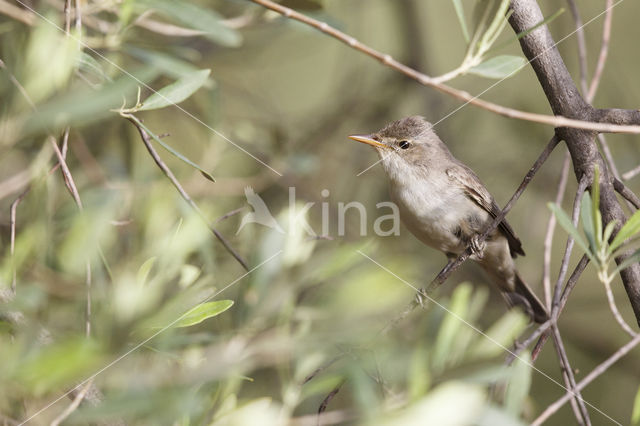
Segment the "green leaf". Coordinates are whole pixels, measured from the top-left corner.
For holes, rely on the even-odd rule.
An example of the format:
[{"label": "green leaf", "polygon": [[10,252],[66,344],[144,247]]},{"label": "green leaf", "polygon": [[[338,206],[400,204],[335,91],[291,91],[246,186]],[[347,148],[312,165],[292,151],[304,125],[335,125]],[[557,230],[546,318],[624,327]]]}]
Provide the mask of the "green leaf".
[{"label": "green leaf", "polygon": [[445,315],[440,327],[433,351],[433,368],[438,371],[442,371],[450,360],[458,354],[451,354],[452,347],[460,329],[465,326],[459,318],[466,318],[472,290],[472,286],[468,284],[456,286],[448,309],[454,314]]},{"label": "green leaf", "polygon": [[523,68],[526,63],[523,57],[510,55],[499,55],[469,69],[468,73],[488,78],[497,79],[501,79],[509,77],[513,75],[522,68]]},{"label": "green leaf", "polygon": [[218,315],[229,309],[234,303],[231,299],[211,302],[203,303],[193,308],[183,315],[175,325],[177,327],[186,327],[198,324],[207,319]]},{"label": "green leaf", "polygon": [[486,332],[484,338],[480,339],[471,352],[472,356],[481,358],[492,357],[504,352],[505,348],[509,348],[520,333],[527,327],[528,319],[523,313],[517,310],[510,310],[490,327]]},{"label": "green leaf", "polygon": [[584,239],[580,234],[578,230],[573,226],[572,221],[567,214],[563,211],[561,207],[554,203],[548,203],[548,206],[556,217],[558,222],[574,239],[576,243],[580,246],[590,259],[592,261],[597,264],[596,258],[590,250],[587,244]]},{"label": "green leaf", "polygon": [[464,14],[464,11],[461,0],[452,0],[458,20],[460,24],[465,40],[467,43],[470,41],[470,37]]},{"label": "green leaf", "polygon": [[598,251],[598,246],[597,246],[594,226],[594,222],[592,214],[592,203],[590,195],[588,192],[585,192],[582,198],[581,203],[581,208],[580,212],[582,219],[582,224],[584,232],[589,242],[590,250],[594,253]]},{"label": "green leaf", "polygon": [[631,426],[640,426],[640,387],[635,397],[632,414],[631,417]]},{"label": "green leaf", "polygon": [[600,176],[599,167],[597,164],[594,169],[594,180],[591,188],[592,196],[592,214],[593,226],[596,238],[598,242],[598,250],[602,242],[602,221],[601,214],[599,210],[600,192]]},{"label": "green leaf", "polygon": [[23,132],[22,136],[25,136],[45,131],[54,132],[68,126],[77,126],[91,123],[112,115],[110,109],[119,108],[127,96],[133,99],[140,83],[145,83],[152,80],[159,73],[151,67],[146,67],[142,69],[132,72],[132,76],[124,75],[113,82],[103,85],[98,91],[85,87],[71,91],[55,98],[43,105],[39,106],[37,111],[29,115],[24,122]]},{"label": "green leaf", "polygon": [[148,64],[159,69],[164,74],[176,79],[178,79],[188,74],[198,71],[198,68],[192,64],[175,56],[160,52],[127,45],[124,50],[133,56]]},{"label": "green leaf", "polygon": [[149,274],[156,260],[156,256],[150,258],[142,264],[137,273],[137,281],[140,285],[144,285],[146,282]]},{"label": "green leaf", "polygon": [[99,62],[90,55],[85,52],[80,52],[77,63],[79,70],[92,74],[99,78],[101,82],[108,82],[113,81],[105,72]]},{"label": "green leaf", "polygon": [[159,143],[162,147],[182,161],[198,170],[204,177],[213,182],[215,182],[215,178],[211,174],[195,163],[193,162],[164,142],[147,127],[136,117],[127,113],[125,116],[135,121],[155,142]]},{"label": "green leaf", "polygon": [[238,47],[242,42],[242,37],[238,32],[224,25],[222,17],[217,13],[211,9],[202,7],[190,2],[174,0],[138,0],[137,4],[144,5],[159,12],[165,17],[193,29],[203,31],[208,39],[223,46],[232,47]]},{"label": "green leaf", "polygon": [[620,230],[617,234],[612,242],[610,247],[612,251],[615,251],[618,247],[622,245],[624,241],[635,236],[636,234],[640,233],[640,210],[637,210],[627,221]]},{"label": "green leaf", "polygon": [[530,390],[532,369],[531,368],[531,357],[529,353],[525,351],[517,358],[511,368],[512,372],[511,377],[507,385],[505,399],[505,406],[506,410],[517,418],[522,411],[524,403]]},{"label": "green leaf", "polygon": [[544,19],[532,27],[524,31],[517,34],[515,38],[508,41],[497,46],[492,49],[493,51],[501,49],[505,47],[515,41],[519,40],[534,31],[538,28],[545,25],[550,23],[562,14],[565,10],[564,8],[560,8],[560,9],[550,16]]},{"label": "green leaf", "polygon": [[101,358],[100,349],[97,342],[85,338],[75,337],[40,348],[32,354],[28,355],[15,372],[16,379],[30,388],[37,395],[41,395],[49,391],[66,387],[71,385],[99,363]]},{"label": "green leaf", "polygon": [[631,255],[626,259],[619,265],[617,267],[612,273],[612,275],[614,275],[620,271],[621,271],[628,267],[632,264],[637,262],[640,261],[640,249],[638,249]]},{"label": "green leaf", "polygon": [[[605,228],[604,231],[603,236],[603,240],[604,242],[608,242],[614,230],[617,223],[617,220],[612,220],[614,221],[609,222]],[[609,248],[609,254],[612,252],[611,248]]]},{"label": "green leaf", "polygon": [[135,109],[139,111],[159,109],[182,102],[199,89],[207,80],[210,73],[210,69],[203,69],[185,75],[173,83],[164,87],[151,95],[147,100],[143,102],[142,106]]}]

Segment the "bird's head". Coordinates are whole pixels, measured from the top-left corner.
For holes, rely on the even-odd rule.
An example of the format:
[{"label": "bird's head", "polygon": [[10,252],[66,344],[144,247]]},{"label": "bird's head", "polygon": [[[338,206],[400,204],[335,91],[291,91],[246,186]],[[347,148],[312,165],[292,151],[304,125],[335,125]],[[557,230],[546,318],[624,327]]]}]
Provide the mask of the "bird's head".
[{"label": "bird's head", "polygon": [[434,161],[448,158],[452,155],[433,130],[433,125],[421,116],[411,116],[392,122],[377,132],[366,135],[354,135],[348,136],[353,140],[371,145],[377,150],[384,168],[390,176],[405,173],[412,169],[428,167]]}]

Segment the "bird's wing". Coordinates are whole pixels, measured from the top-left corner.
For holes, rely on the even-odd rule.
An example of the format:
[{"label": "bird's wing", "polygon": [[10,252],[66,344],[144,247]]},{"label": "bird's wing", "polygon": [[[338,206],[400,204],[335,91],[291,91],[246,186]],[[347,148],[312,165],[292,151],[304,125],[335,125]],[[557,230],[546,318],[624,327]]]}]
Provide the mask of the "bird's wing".
[{"label": "bird's wing", "polygon": [[[491,195],[474,172],[464,164],[459,163],[454,167],[447,169],[447,175],[453,180],[455,184],[461,186],[468,197],[478,205],[485,210],[494,218],[500,214],[501,210]],[[503,219],[498,227],[507,239],[512,257],[514,257],[518,254],[525,255],[520,241],[506,219]]]}]

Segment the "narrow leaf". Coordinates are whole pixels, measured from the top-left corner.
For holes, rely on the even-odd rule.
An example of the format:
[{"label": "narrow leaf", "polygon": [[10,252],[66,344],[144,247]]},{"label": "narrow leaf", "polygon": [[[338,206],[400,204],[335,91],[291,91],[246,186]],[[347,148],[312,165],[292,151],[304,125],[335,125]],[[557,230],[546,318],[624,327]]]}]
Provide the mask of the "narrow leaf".
[{"label": "narrow leaf", "polygon": [[229,309],[234,303],[232,300],[222,300],[220,301],[209,302],[198,305],[187,312],[175,325],[177,327],[185,327],[198,324],[207,319],[218,315]]},{"label": "narrow leaf", "polygon": [[452,0],[458,20],[460,24],[464,38],[467,43],[470,41],[470,37],[464,14],[464,11],[461,0]]},{"label": "narrow leaf", "polygon": [[565,12],[565,8],[561,8],[550,16],[546,18],[532,27],[522,32],[518,33],[514,39],[508,41],[497,46],[492,49],[493,51],[501,49],[505,47],[515,41],[519,40],[534,31],[540,27],[548,24]]},{"label": "narrow leaf", "polygon": [[510,77],[523,68],[526,63],[523,57],[510,55],[499,55],[469,69],[469,73],[488,78],[499,79]]},{"label": "narrow leaf", "polygon": [[154,256],[145,261],[138,270],[136,277],[137,282],[141,285],[144,285],[146,282],[149,274],[157,258]]},{"label": "narrow leaf", "polygon": [[593,213],[592,206],[592,201],[589,193],[585,192],[582,198],[581,203],[581,207],[580,212],[582,220],[582,224],[584,232],[589,242],[589,246],[592,252],[597,252],[598,248],[596,243],[596,239],[594,227],[594,222],[592,214]]},{"label": "narrow leaf", "polygon": [[485,333],[488,338],[480,340],[471,351],[472,355],[479,358],[483,358],[495,356],[503,352],[503,348],[511,346],[514,341],[527,326],[528,320],[524,314],[516,310],[511,310],[493,324]]},{"label": "narrow leaf", "polygon": [[167,18],[184,25],[197,30],[203,31],[208,39],[223,46],[232,47],[236,47],[240,45],[242,41],[241,35],[236,31],[224,25],[222,17],[213,10],[195,4],[191,2],[172,0],[138,0],[136,4],[142,4],[159,12]]},{"label": "narrow leaf", "polygon": [[622,227],[615,237],[611,244],[611,250],[614,251],[626,240],[634,236],[640,232],[640,210],[637,210],[627,221]]},{"label": "narrow leaf", "polygon": [[[604,230],[603,237],[603,242],[607,242],[609,241],[617,223],[617,220],[612,220],[614,221],[609,222],[605,228]],[[613,251],[609,245],[608,254],[610,255]]]},{"label": "narrow leaf", "polygon": [[630,256],[626,259],[619,265],[617,267],[612,273],[612,275],[614,275],[628,267],[634,263],[639,262],[640,260],[640,249],[638,249]]},{"label": "narrow leaf", "polygon": [[548,203],[548,206],[556,217],[559,224],[573,237],[577,244],[581,247],[591,260],[597,263],[586,242],[575,227],[573,225],[571,220],[567,214],[563,211],[561,207],[554,203]]},{"label": "narrow leaf", "polygon": [[531,381],[531,375],[532,371],[530,365],[531,364],[529,352],[524,351],[515,361],[511,368],[511,377],[507,385],[505,399],[505,409],[515,417],[519,417],[522,411],[524,403],[529,392]]},{"label": "narrow leaf", "polygon": [[198,71],[198,68],[192,64],[175,56],[153,50],[150,50],[132,46],[126,46],[125,51],[130,54],[148,64],[159,69],[162,73],[175,79],[179,79],[188,74]]},{"label": "narrow leaf", "polygon": [[204,176],[210,181],[215,182],[215,178],[208,172],[201,167],[184,156],[163,141],[156,135],[147,127],[136,117],[127,113],[126,117],[130,118],[136,122],[140,127],[144,129],[149,136],[156,142],[169,152],[182,161],[196,169]]},{"label": "narrow leaf", "polygon": [[210,69],[203,69],[185,75],[173,83],[152,94],[137,110],[141,111],[148,110],[159,109],[182,102],[199,89],[207,80],[210,73]]},{"label": "narrow leaf", "polygon": [[[602,222],[601,215],[599,210],[600,190],[600,174],[598,165],[596,165],[594,171],[594,179],[591,190],[592,196],[592,215],[594,231],[596,236],[597,241],[600,243],[602,242]],[[598,249],[600,245],[599,243]]]},{"label": "narrow leaf", "polygon": [[631,417],[631,425],[634,426],[640,426],[640,386],[637,393],[635,397],[633,409]]}]

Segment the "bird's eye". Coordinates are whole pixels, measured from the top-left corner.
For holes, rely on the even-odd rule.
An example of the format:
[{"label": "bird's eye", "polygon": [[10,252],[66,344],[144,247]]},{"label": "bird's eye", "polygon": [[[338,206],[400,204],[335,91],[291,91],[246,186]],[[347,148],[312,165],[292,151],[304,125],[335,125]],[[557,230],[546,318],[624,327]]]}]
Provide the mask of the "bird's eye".
[{"label": "bird's eye", "polygon": [[411,145],[411,143],[410,142],[406,140],[403,140],[398,142],[398,146],[402,149],[408,149]]}]

